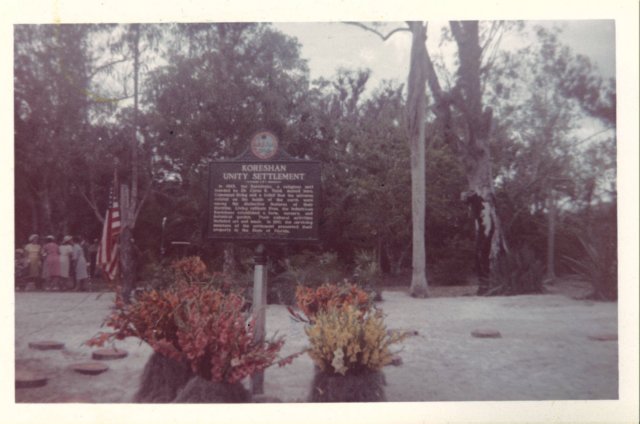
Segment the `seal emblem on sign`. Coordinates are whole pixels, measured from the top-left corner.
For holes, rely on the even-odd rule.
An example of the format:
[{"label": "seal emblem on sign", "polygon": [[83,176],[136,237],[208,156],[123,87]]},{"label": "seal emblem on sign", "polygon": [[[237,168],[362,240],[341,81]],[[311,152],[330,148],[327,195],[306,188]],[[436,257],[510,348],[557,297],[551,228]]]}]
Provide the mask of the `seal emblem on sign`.
[{"label": "seal emblem on sign", "polygon": [[277,151],[278,147],[278,141],[277,137],[273,134],[269,132],[258,132],[251,140],[250,145],[252,153],[257,157],[264,160],[269,159],[275,155]]}]

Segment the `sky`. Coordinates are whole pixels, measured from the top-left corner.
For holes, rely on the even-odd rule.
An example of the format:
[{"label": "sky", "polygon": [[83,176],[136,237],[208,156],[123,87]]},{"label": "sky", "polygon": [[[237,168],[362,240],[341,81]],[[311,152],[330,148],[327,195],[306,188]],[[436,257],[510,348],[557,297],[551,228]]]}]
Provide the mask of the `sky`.
[{"label": "sky", "polygon": [[[411,35],[407,32],[398,32],[384,42],[378,36],[355,26],[336,22],[300,23],[280,22],[274,24],[279,30],[298,39],[301,45],[302,57],[308,60],[312,80],[319,77],[331,78],[340,66],[353,69],[369,67],[372,71],[370,87],[377,86],[380,81],[386,79],[393,79],[404,82],[408,76]],[[575,52],[589,57],[597,66],[605,78],[615,77],[615,22],[611,20],[565,20],[563,21],[526,21],[526,28],[530,29],[535,25],[540,25],[550,28],[557,25],[562,29],[560,40]],[[447,22],[437,21],[429,24],[428,43],[429,50],[432,55],[439,52],[440,29]],[[517,39],[507,34],[502,40],[501,47],[507,49],[529,42],[533,39]],[[391,24],[387,27],[391,29],[397,27]],[[407,26],[400,22],[398,26]]]}]

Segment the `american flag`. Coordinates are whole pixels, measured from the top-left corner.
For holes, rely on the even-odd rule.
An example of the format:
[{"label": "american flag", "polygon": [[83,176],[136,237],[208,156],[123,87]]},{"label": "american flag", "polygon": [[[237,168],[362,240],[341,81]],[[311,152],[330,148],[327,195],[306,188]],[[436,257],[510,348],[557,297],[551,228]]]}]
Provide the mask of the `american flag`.
[{"label": "american flag", "polygon": [[102,236],[97,254],[97,263],[101,268],[109,280],[113,280],[117,277],[119,268],[119,258],[118,241],[121,229],[120,210],[116,192],[118,185],[117,173],[114,172],[114,181],[109,194],[109,204],[104,222]]}]

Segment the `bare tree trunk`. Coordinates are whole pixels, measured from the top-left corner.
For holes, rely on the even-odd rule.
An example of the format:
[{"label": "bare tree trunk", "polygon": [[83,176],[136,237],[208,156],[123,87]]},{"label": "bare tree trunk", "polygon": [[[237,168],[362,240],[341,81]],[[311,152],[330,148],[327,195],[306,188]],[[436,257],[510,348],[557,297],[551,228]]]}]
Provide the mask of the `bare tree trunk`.
[{"label": "bare tree trunk", "polygon": [[133,71],[134,81],[134,88],[133,133],[130,142],[130,150],[131,184],[130,189],[126,184],[121,185],[120,196],[121,220],[121,230],[119,247],[120,249],[120,257],[122,292],[123,300],[128,303],[130,300],[130,295],[135,286],[135,271],[136,267],[134,249],[133,229],[135,225],[136,215],[138,204],[138,157],[137,153],[138,149],[138,101],[139,93],[138,88],[139,66],[139,52],[140,29],[139,24],[132,25],[134,33],[134,37],[132,45],[134,60],[134,67]]},{"label": "bare tree trunk", "polygon": [[475,247],[474,251],[475,261],[475,268],[479,283],[478,294],[484,294],[490,289],[490,279],[492,271],[496,268],[498,262],[507,251],[506,244],[502,230],[500,221],[496,212],[495,199],[492,189],[485,184],[470,184],[471,190],[462,194],[462,200],[468,204],[475,227]]},{"label": "bare tree trunk", "polygon": [[482,89],[480,79],[481,56],[482,50],[479,40],[478,21],[454,22],[449,24],[458,46],[460,66],[459,71],[459,90],[454,101],[464,117],[467,127],[463,153],[463,159],[469,185],[469,192],[463,193],[462,198],[470,205],[476,227],[476,267],[480,284],[479,294],[485,293],[489,289],[491,272],[496,268],[498,262],[507,251],[501,224],[496,211],[491,168],[492,163],[489,146],[492,121],[492,109],[482,107]]},{"label": "bare tree trunk", "polygon": [[426,25],[420,22],[408,22],[413,36],[412,41],[410,70],[408,79],[408,99],[407,104],[411,159],[412,213],[412,277],[410,289],[411,296],[423,298],[428,296],[428,285],[426,275],[425,230],[425,204],[426,198],[425,179],[425,125],[426,95],[426,70],[425,66],[426,48]]},{"label": "bare tree trunk", "polygon": [[[436,100],[436,107],[434,111],[443,124],[445,137],[456,148],[464,167],[467,178],[469,190],[460,196],[469,206],[475,226],[475,265],[480,284],[478,293],[482,294],[489,290],[491,273],[501,258],[508,250],[500,221],[496,212],[489,144],[492,121],[492,110],[482,106],[482,88],[480,78],[482,48],[479,41],[478,21],[450,21],[450,27],[458,48],[459,67],[457,84],[448,94],[442,90],[428,53],[425,55],[430,89]],[[451,112],[452,105],[460,112],[463,119],[464,129],[462,137],[457,136]]]},{"label": "bare tree trunk", "polygon": [[134,286],[134,276],[132,271],[135,267],[133,251],[132,218],[132,212],[130,203],[131,199],[129,188],[126,184],[121,184],[120,189],[121,228],[119,239],[120,270],[121,282],[121,293],[124,301],[128,302],[129,298]]},{"label": "bare tree trunk", "polygon": [[121,280],[122,288],[121,294],[124,301],[128,303],[132,292],[135,286],[135,272],[136,266],[135,261],[133,239],[132,232],[130,227],[126,227],[122,229],[120,236],[120,251],[119,249],[121,268]]}]

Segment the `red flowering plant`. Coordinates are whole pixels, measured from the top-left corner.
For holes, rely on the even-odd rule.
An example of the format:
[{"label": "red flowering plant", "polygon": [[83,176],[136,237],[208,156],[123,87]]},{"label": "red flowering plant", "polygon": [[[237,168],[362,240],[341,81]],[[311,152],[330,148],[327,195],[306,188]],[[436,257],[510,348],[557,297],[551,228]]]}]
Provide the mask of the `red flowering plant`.
[{"label": "red flowering plant", "polygon": [[115,331],[99,333],[86,343],[91,346],[101,346],[108,340],[137,337],[146,342],[158,353],[189,364],[194,373],[206,379],[218,382],[235,383],[276,363],[283,365],[290,362],[293,358],[278,360],[277,355],[284,343],[283,337],[259,343],[254,342],[255,320],[242,311],[245,299],[236,293],[226,293],[209,285],[179,281],[167,289],[140,292],[130,304],[124,304],[120,299],[105,323]]},{"label": "red flowering plant", "polygon": [[291,315],[297,320],[310,323],[314,322],[317,314],[321,312],[325,312],[329,309],[343,309],[348,306],[352,306],[364,314],[372,308],[373,304],[372,300],[368,293],[353,284],[347,283],[338,284],[332,283],[327,283],[315,288],[307,287],[300,285],[296,288],[296,302],[298,307],[305,316],[303,317],[292,309],[288,308]]},{"label": "red flowering plant", "polygon": [[196,281],[203,281],[209,277],[206,265],[199,256],[191,256],[175,260],[169,265],[177,280]]}]

